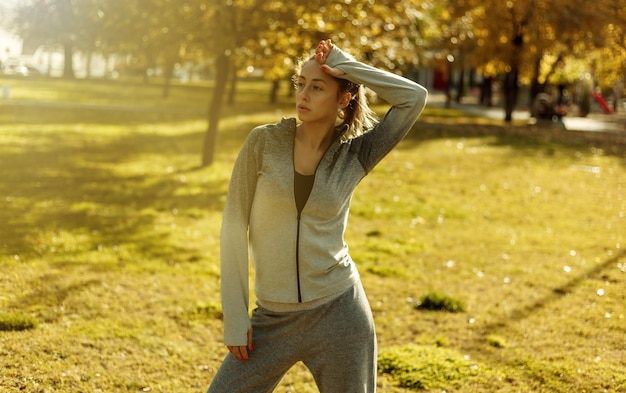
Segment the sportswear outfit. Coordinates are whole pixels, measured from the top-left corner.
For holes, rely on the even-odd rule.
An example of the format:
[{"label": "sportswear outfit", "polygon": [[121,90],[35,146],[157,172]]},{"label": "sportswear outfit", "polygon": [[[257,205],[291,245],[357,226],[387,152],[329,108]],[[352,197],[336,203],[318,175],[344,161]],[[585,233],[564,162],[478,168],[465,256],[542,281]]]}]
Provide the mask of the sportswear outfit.
[{"label": "sportswear outfit", "polygon": [[[247,346],[247,331],[252,327],[254,350],[249,351],[249,361],[240,361],[228,354],[207,392],[271,392],[292,365],[301,360],[312,373],[321,392],[326,393],[374,392],[376,384],[376,340],[371,312],[360,282],[358,273],[344,240],[351,197],[356,186],[401,140],[411,128],[425,106],[428,91],[412,81],[359,62],[334,46],[325,63],[344,72],[343,78],[368,87],[392,107],[375,127],[360,136],[346,141],[341,138],[348,126],[339,127],[334,140],[320,161],[314,175],[304,176],[296,173],[293,160],[296,119],[284,119],[279,123],[257,127],[248,136],[234,165],[224,211],[221,236],[221,290],[224,319],[224,342],[230,346]],[[257,308],[249,318],[249,260],[254,267]]]}]

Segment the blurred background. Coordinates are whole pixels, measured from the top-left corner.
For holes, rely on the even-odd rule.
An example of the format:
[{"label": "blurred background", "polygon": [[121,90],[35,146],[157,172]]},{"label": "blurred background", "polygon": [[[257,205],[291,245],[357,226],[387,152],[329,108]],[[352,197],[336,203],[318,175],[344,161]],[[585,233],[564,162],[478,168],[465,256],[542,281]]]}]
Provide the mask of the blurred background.
[{"label": "blurred background", "polygon": [[[293,61],[323,38],[330,38],[358,58],[413,78],[433,91],[441,91],[449,102],[471,99],[486,105],[505,105],[505,120],[511,120],[513,109],[520,104],[561,115],[573,109],[584,117],[595,104],[608,113],[623,110],[623,89],[626,72],[626,0],[448,0],[320,0],[304,2],[271,0],[0,0],[0,74],[27,77],[95,78],[108,79],[138,78],[159,83],[228,80],[234,85],[238,78],[262,78],[271,81],[270,100],[275,100],[282,83],[288,85]],[[538,106],[547,101],[547,108]]]}]

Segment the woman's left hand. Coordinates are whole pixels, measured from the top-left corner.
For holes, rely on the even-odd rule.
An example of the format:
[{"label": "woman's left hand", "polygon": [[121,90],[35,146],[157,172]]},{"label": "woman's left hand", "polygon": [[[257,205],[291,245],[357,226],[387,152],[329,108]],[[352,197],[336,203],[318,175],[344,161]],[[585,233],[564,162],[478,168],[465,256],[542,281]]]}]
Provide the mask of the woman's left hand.
[{"label": "woman's left hand", "polygon": [[338,68],[331,67],[326,64],[326,61],[333,48],[333,45],[330,39],[326,39],[328,40],[323,40],[317,45],[315,59],[318,63],[323,71],[334,77],[340,77],[346,74]]}]

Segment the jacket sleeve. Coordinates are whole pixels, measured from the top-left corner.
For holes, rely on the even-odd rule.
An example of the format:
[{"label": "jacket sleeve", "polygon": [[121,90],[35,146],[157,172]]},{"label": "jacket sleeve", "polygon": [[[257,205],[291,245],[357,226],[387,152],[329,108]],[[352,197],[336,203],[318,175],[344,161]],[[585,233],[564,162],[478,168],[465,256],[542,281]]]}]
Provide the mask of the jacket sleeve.
[{"label": "jacket sleeve", "polygon": [[246,140],[234,164],[223,215],[220,244],[221,284],[221,295],[224,320],[224,341],[227,346],[247,346],[247,332],[251,325],[248,312],[249,308],[249,275],[248,252],[248,231],[250,212],[256,186],[257,175],[256,134],[253,129]]},{"label": "jacket sleeve", "polygon": [[362,136],[352,141],[354,149],[358,149],[359,159],[367,173],[371,171],[377,163],[395,147],[409,131],[425,107],[428,93],[424,87],[410,80],[389,72],[359,62],[335,46],[327,58],[326,64],[339,69],[346,74],[341,77],[366,86],[391,105],[390,109],[377,125]]}]

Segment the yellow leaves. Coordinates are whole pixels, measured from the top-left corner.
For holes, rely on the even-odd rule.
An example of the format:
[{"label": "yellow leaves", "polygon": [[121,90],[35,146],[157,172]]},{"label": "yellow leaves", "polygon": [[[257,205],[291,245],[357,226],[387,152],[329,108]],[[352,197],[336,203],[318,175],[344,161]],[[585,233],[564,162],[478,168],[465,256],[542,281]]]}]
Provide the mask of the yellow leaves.
[{"label": "yellow leaves", "polygon": [[[443,32],[442,49],[457,56],[461,50],[467,64],[488,69],[506,70],[505,65],[513,66],[516,58],[522,60],[520,77],[525,80],[534,75],[533,61],[539,57],[543,64],[556,66],[551,75],[569,80],[579,77],[579,59],[587,60],[588,70],[590,54],[600,50],[595,68],[599,75],[613,75],[602,79],[613,80],[618,74],[624,75],[626,66],[626,41],[622,26],[626,26],[626,5],[623,0],[465,0],[448,3],[440,12]],[[552,58],[542,59],[544,52],[553,57],[560,53],[564,62],[556,64]],[[565,68],[569,61],[575,66]]]},{"label": "yellow leaves", "polygon": [[489,62],[483,66],[482,71],[483,75],[487,77],[496,77],[500,70],[498,66],[493,62]]}]

